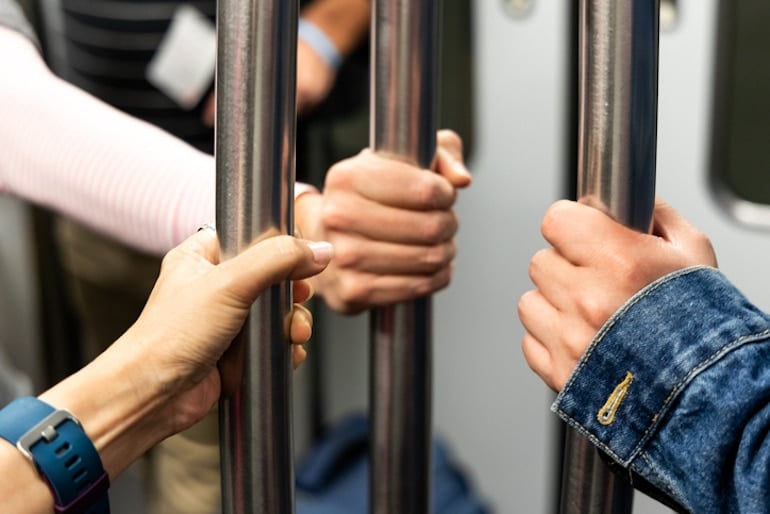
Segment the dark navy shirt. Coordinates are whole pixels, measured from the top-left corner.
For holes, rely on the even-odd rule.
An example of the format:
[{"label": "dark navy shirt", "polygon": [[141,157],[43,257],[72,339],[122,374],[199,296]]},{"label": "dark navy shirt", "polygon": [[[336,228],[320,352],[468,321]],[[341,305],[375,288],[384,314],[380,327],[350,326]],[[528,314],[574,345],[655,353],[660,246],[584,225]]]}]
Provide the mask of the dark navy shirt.
[{"label": "dark navy shirt", "polygon": [[208,95],[192,111],[184,109],[146,80],[146,70],[169,26],[176,9],[183,4],[191,5],[213,21],[216,13],[216,2],[210,0],[74,0],[61,0],[63,31],[67,59],[65,76],[70,82],[119,109],[138,118],[151,122],[202,150],[212,153],[214,140],[213,129],[204,125],[201,120],[203,104]]}]

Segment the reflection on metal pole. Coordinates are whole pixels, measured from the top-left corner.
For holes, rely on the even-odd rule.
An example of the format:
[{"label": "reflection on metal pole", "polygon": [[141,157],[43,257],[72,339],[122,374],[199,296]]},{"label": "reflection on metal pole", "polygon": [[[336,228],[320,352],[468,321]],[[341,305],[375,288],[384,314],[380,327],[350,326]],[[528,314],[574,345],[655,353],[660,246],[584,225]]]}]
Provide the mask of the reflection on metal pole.
[{"label": "reflection on metal pole", "polygon": [[658,68],[658,0],[653,0],[581,0],[580,12],[579,73],[579,117],[578,194],[581,199],[589,199],[624,224],[645,232],[649,231],[654,203],[655,183]]},{"label": "reflection on metal pole", "polygon": [[[230,257],[247,247],[255,238],[292,233],[294,166],[297,2],[281,0],[219,0],[218,8],[216,164],[217,226],[224,259]],[[292,360],[284,323],[291,306],[290,284],[286,283],[270,289],[255,302],[241,334],[221,366],[223,379],[230,393],[220,404],[220,424],[223,514],[246,514],[257,513],[286,514],[294,512],[294,487],[291,400]]]},{"label": "reflection on metal pole", "polygon": [[[431,306],[430,297],[373,311],[371,319],[372,343],[370,378],[371,439],[370,512],[374,514],[425,514],[429,512],[432,377]],[[375,0],[373,8],[372,39],[372,77],[371,146],[375,151],[428,168],[433,161],[436,144],[438,93],[439,0]]]},{"label": "reflection on metal pole", "polygon": [[[657,107],[659,16],[659,0],[580,0],[579,97],[578,198],[605,211],[619,221],[640,231],[649,231],[654,207]],[[566,430],[560,512],[572,514],[601,513],[626,513],[632,510],[632,489],[610,472],[593,446],[574,430]]]}]

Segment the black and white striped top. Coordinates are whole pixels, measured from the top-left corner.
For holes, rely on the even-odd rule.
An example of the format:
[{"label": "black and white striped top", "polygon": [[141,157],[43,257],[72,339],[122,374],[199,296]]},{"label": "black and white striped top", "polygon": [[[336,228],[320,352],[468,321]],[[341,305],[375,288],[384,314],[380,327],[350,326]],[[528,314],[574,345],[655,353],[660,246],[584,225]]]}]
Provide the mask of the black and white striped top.
[{"label": "black and white striped top", "polygon": [[61,40],[65,46],[66,63],[63,75],[74,84],[112,105],[136,117],[151,122],[202,150],[211,153],[213,149],[213,130],[201,122],[202,106],[208,94],[196,108],[188,111],[181,108],[171,99],[146,80],[146,69],[168,28],[175,10],[182,4],[191,5],[213,21],[217,3],[213,0],[61,0]]}]

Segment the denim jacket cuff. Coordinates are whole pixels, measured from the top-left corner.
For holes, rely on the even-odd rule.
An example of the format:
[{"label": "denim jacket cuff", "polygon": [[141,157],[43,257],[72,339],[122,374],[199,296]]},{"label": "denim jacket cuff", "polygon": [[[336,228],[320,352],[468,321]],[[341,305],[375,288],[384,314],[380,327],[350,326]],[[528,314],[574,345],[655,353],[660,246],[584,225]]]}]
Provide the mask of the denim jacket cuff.
[{"label": "denim jacket cuff", "polygon": [[755,307],[715,268],[695,267],[675,272],[660,279],[639,292],[611,317],[595,337],[562,391],[558,395],[551,409],[621,465],[628,467],[653,435],[672,403],[693,378],[734,348],[767,335],[770,328],[769,318]]}]

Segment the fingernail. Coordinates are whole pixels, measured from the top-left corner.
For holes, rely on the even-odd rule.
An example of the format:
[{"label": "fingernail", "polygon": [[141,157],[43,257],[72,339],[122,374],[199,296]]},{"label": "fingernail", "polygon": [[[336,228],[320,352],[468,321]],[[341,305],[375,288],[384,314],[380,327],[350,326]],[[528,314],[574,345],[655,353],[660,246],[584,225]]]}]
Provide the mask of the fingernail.
[{"label": "fingernail", "polygon": [[309,242],[307,243],[313,254],[314,259],[315,263],[324,264],[328,263],[331,259],[333,254],[333,247],[331,243],[323,241],[319,241],[315,242]]},{"label": "fingernail", "polygon": [[455,171],[459,174],[464,176],[471,177],[471,175],[468,169],[460,162],[454,159],[453,163],[453,167]]}]

